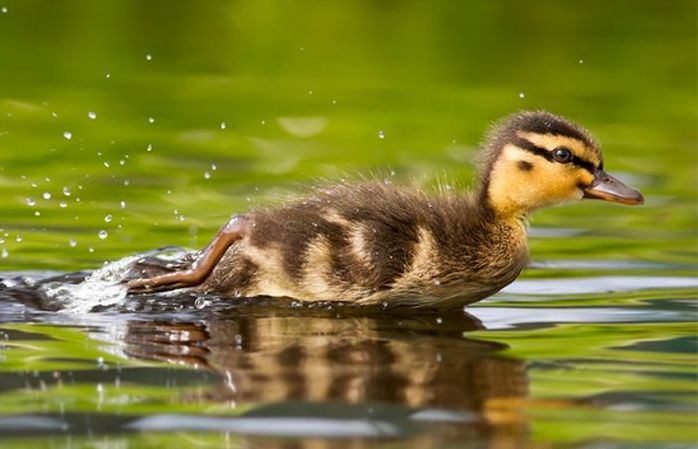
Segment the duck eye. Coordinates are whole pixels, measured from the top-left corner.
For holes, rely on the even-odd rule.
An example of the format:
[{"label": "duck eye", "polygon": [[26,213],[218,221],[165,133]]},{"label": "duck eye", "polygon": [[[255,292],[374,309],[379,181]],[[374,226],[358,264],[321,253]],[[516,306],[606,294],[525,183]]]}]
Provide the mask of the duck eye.
[{"label": "duck eye", "polygon": [[558,148],[553,151],[553,157],[555,161],[559,162],[564,163],[568,162],[572,160],[573,156],[572,152],[569,149],[565,148]]}]

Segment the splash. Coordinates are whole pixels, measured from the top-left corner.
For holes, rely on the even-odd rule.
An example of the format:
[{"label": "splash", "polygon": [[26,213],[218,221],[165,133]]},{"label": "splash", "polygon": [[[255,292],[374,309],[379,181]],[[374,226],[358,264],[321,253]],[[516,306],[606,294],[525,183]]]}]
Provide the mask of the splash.
[{"label": "splash", "polygon": [[140,256],[130,256],[107,264],[94,272],[83,281],[77,284],[67,284],[63,282],[51,282],[41,286],[47,298],[58,303],[61,307],[61,311],[65,313],[78,314],[88,313],[110,307],[122,305],[127,297],[127,288],[122,282],[128,272]]}]

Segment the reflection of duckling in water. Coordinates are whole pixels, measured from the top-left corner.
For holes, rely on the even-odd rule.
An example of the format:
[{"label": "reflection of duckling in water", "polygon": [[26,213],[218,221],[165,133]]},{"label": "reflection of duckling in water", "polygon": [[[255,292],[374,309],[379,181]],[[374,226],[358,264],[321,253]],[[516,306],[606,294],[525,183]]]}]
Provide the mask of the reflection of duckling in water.
[{"label": "reflection of duckling in water", "polygon": [[[375,424],[388,421],[422,431],[417,444],[400,443],[398,447],[449,447],[449,441],[498,440],[513,442],[509,447],[529,447],[528,420],[523,408],[528,400],[529,385],[524,361],[500,355],[504,344],[469,339],[466,332],[483,328],[479,320],[465,313],[440,322],[412,314],[336,318],[334,310],[271,307],[260,311],[256,308],[236,310],[233,318],[226,318],[225,314],[209,319],[186,322],[136,320],[128,322],[127,328],[117,336],[129,357],[148,360],[166,361],[179,366],[194,366],[201,372],[218,372],[221,376],[220,383],[186,392],[179,400],[187,402],[223,402],[243,405],[242,418],[290,412],[295,416],[328,416],[335,407],[341,407],[342,419],[351,419],[353,412]],[[337,440],[333,438],[327,447],[337,447]],[[320,440],[314,447],[326,447]]]},{"label": "reflection of duckling in water", "polygon": [[447,319],[442,322],[402,314],[399,321],[384,317],[347,317],[336,319],[333,312],[318,310],[313,313],[275,308],[263,317],[249,316],[244,310],[235,312],[235,319],[213,319],[195,322],[131,321],[123,335],[126,353],[131,357],[163,361],[215,371],[235,378],[234,391],[206,391],[212,401],[233,400],[246,403],[270,403],[284,401],[310,401],[336,403],[400,403],[411,408],[433,407],[447,409],[470,409],[485,412],[489,402],[509,398],[523,399],[529,394],[524,361],[502,357],[499,353],[506,345],[469,339],[464,333],[482,327],[478,320],[465,313],[454,320]]},{"label": "reflection of duckling in water", "polygon": [[546,112],[522,112],[506,118],[490,131],[484,150],[484,162],[477,190],[468,194],[453,193],[432,197],[418,191],[375,182],[345,184],[319,189],[310,197],[278,208],[257,210],[233,217],[186,269],[128,282],[129,292],[136,293],[192,287],[199,291],[235,296],[265,296],[293,298],[308,301],[346,301],[364,305],[380,303],[401,306],[439,308],[461,307],[491,295],[513,281],[525,266],[528,254],[525,219],[533,210],[568,201],[592,198],[633,205],[643,203],[643,195],[604,172],[600,148],[588,132],[566,120]]}]

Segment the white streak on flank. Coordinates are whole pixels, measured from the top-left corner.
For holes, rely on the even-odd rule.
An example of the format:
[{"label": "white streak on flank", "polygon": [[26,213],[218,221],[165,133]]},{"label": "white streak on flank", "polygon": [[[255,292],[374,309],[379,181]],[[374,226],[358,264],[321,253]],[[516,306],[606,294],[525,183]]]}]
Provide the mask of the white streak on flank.
[{"label": "white streak on flank", "polygon": [[409,268],[403,275],[395,281],[394,288],[396,290],[412,288],[416,285],[426,282],[432,284],[435,279],[438,280],[438,268],[435,263],[438,258],[438,252],[437,245],[433,236],[427,229],[419,227],[418,232],[418,241],[414,249],[414,255]]},{"label": "white streak on flank", "polygon": [[342,227],[349,237],[349,243],[353,254],[357,261],[363,263],[365,268],[373,268],[373,261],[371,255],[371,251],[365,237],[370,230],[365,223],[357,221],[351,221],[343,217],[334,209],[330,209],[324,212],[326,220]]},{"label": "white streak on flank", "polygon": [[[374,267],[372,251],[365,237],[371,230],[366,224],[358,221],[352,221],[341,216],[337,210],[330,209],[324,212],[326,220],[342,227],[349,237],[349,243],[351,250],[356,262],[361,263],[366,270],[372,270]],[[359,294],[357,290],[353,291],[361,296],[365,296],[364,292]],[[346,289],[343,294],[347,294]]]},{"label": "white streak on flank", "polygon": [[355,223],[349,230],[350,245],[354,256],[358,262],[361,262],[365,268],[370,269],[373,267],[373,261],[371,255],[371,251],[366,241],[365,236],[368,228],[362,223]]},{"label": "white streak on flank", "polygon": [[255,286],[245,293],[248,296],[256,296],[260,295],[276,297],[287,297],[303,299],[303,295],[296,284],[290,277],[286,271],[281,250],[276,246],[271,246],[267,248],[259,248],[252,245],[247,240],[243,240],[240,245],[241,253],[246,256],[259,267],[255,276]]},{"label": "white streak on flank", "polygon": [[303,284],[304,290],[307,292],[304,299],[319,300],[331,300],[340,298],[342,294],[342,290],[332,285],[330,280],[328,280],[328,274],[331,269],[331,245],[325,236],[320,235],[310,242],[306,249]]}]

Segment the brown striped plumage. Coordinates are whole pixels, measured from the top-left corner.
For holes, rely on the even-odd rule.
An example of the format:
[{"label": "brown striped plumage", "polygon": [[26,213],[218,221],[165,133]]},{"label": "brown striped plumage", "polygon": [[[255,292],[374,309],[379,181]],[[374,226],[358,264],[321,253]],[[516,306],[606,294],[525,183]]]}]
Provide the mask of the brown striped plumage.
[{"label": "brown striped plumage", "polygon": [[189,287],[202,291],[234,296],[264,296],[285,297],[308,301],[345,301],[360,304],[440,308],[460,307],[489,296],[514,280],[525,266],[527,258],[525,218],[532,210],[561,202],[589,197],[633,204],[642,202],[641,195],[603,172],[599,147],[586,131],[561,118],[545,112],[524,112],[510,117],[494,127],[486,144],[478,189],[473,193],[432,196],[415,189],[398,187],[380,182],[342,183],[326,188],[319,188],[306,198],[280,207],[256,210],[233,218],[187,270],[128,282],[132,292]]}]

